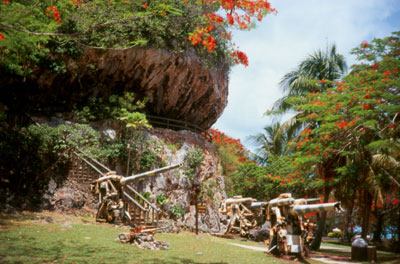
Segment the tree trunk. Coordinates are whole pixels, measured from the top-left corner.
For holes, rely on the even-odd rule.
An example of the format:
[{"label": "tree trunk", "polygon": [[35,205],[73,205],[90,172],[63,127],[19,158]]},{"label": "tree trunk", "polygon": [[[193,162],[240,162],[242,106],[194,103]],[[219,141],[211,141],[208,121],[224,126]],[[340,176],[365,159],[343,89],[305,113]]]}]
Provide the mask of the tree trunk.
[{"label": "tree trunk", "polygon": [[397,241],[396,245],[397,243],[396,253],[400,253],[400,208],[399,210],[398,217],[397,228],[397,232],[398,232],[397,237]]},{"label": "tree trunk", "polygon": [[346,211],[345,222],[345,226],[343,232],[343,241],[345,241],[349,243],[351,242],[351,239],[353,235],[353,229],[351,224],[352,220],[352,216],[354,208],[354,202],[351,202],[350,206],[348,207]]},{"label": "tree trunk", "polygon": [[383,222],[384,216],[384,214],[379,214],[377,211],[376,220],[376,224],[374,233],[373,237],[373,241],[376,242],[381,242],[382,224],[383,226],[384,220]]},{"label": "tree trunk", "polygon": [[[310,246],[311,249],[314,250],[319,250],[322,240],[323,233],[325,228],[325,224],[327,212],[323,212],[322,211],[321,216],[318,222],[318,228],[314,238]],[[324,198],[323,202],[326,203],[327,203],[329,199],[330,189],[326,187],[325,186],[324,193]]]},{"label": "tree trunk", "polygon": [[372,203],[372,197],[370,193],[368,191],[364,190],[363,197],[364,203],[362,217],[361,225],[362,229],[361,237],[365,239],[368,233],[369,221],[370,214],[370,210]]}]

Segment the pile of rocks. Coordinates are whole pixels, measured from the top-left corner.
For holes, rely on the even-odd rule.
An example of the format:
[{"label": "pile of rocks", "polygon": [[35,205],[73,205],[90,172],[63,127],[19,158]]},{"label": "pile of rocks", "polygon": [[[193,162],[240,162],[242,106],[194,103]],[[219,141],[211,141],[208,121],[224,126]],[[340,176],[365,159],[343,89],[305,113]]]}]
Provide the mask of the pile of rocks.
[{"label": "pile of rocks", "polygon": [[128,233],[121,233],[117,239],[123,243],[130,243],[135,245],[140,248],[144,249],[155,250],[168,250],[169,248],[169,243],[163,241],[155,240],[153,234],[143,233],[134,233],[136,234]]}]

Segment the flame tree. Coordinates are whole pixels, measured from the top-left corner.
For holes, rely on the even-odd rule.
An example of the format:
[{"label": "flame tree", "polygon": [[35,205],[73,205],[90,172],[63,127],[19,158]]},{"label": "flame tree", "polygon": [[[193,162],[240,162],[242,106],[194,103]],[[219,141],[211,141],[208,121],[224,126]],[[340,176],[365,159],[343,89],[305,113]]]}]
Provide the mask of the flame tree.
[{"label": "flame tree", "polygon": [[361,63],[352,66],[352,72],[340,82],[329,82],[332,87],[323,92],[315,92],[290,98],[288,102],[294,106],[297,111],[303,113],[302,121],[306,121],[311,125],[303,130],[296,144],[295,163],[298,177],[303,177],[313,186],[317,188],[327,188],[334,191],[336,196],[343,201],[349,212],[356,206],[359,210],[363,237],[367,236],[371,211],[374,201],[384,202],[385,194],[392,193],[396,194],[398,200],[399,176],[400,130],[399,124],[400,116],[400,80],[399,76],[400,62],[400,45],[399,38],[400,32],[395,32],[390,36],[383,39],[375,39],[370,43],[364,42],[352,51]]}]

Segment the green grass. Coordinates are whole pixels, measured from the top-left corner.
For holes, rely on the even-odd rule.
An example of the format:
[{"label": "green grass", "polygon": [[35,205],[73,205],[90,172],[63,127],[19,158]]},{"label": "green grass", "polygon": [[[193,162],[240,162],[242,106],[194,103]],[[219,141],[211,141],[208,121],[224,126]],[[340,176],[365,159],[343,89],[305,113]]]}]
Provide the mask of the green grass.
[{"label": "green grass", "polygon": [[[350,252],[343,252],[339,250],[331,249],[321,249],[316,253],[322,253],[326,255],[346,256],[350,257],[351,255],[351,246],[346,245],[342,245],[337,242],[333,241],[326,241],[320,244],[323,246],[326,246],[338,248],[346,248],[350,250]],[[400,262],[400,254],[397,254],[389,252],[377,250],[377,263],[394,264],[399,264]],[[368,262],[360,262],[363,263],[370,263]]]},{"label": "green grass", "polygon": [[115,240],[119,233],[129,231],[124,228],[117,228],[110,225],[93,223],[92,219],[83,222],[81,218],[72,216],[64,216],[48,213],[54,220],[53,224],[36,220],[44,215],[35,215],[29,214],[22,216],[0,216],[0,227],[0,263],[48,263],[52,262],[63,263],[157,263],[162,264],[170,263],[174,264],[221,263],[288,263],[269,256],[264,253],[229,245],[233,241],[205,235],[196,236],[191,233],[169,234],[157,234],[155,239],[170,242],[170,250],[162,251],[152,251],[139,249],[129,244],[123,244]]}]

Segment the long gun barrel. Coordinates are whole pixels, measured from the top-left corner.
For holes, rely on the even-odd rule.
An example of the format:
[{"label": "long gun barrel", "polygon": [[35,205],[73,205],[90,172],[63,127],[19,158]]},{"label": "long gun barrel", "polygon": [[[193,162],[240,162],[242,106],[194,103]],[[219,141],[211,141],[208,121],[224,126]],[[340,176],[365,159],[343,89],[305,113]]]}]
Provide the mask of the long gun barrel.
[{"label": "long gun barrel", "polygon": [[250,207],[253,208],[255,208],[264,207],[268,205],[268,202],[253,202]]},{"label": "long gun barrel", "polygon": [[340,202],[336,202],[334,203],[317,204],[307,205],[296,205],[291,208],[290,211],[291,214],[296,216],[314,212],[325,212],[332,211],[336,210],[341,211],[340,206]]},{"label": "long gun barrel", "polygon": [[121,185],[124,185],[130,182],[141,179],[142,178],[153,176],[156,174],[160,173],[177,168],[182,166],[182,163],[177,163],[179,164],[175,164],[167,166],[150,171],[127,177],[123,177],[120,181]]},{"label": "long gun barrel", "polygon": [[269,202],[269,206],[273,207],[277,206],[290,205],[294,203],[295,201],[295,199],[293,198],[288,198],[278,199],[279,198],[271,200]]},{"label": "long gun barrel", "polygon": [[252,202],[256,200],[252,198],[229,198],[225,200],[225,204],[227,205],[232,204],[237,204],[241,203]]},{"label": "long gun barrel", "polygon": [[296,199],[294,203],[294,204],[299,205],[304,205],[314,202],[318,202],[322,199],[318,198],[309,198],[307,199],[303,198],[299,198],[301,199]]}]

